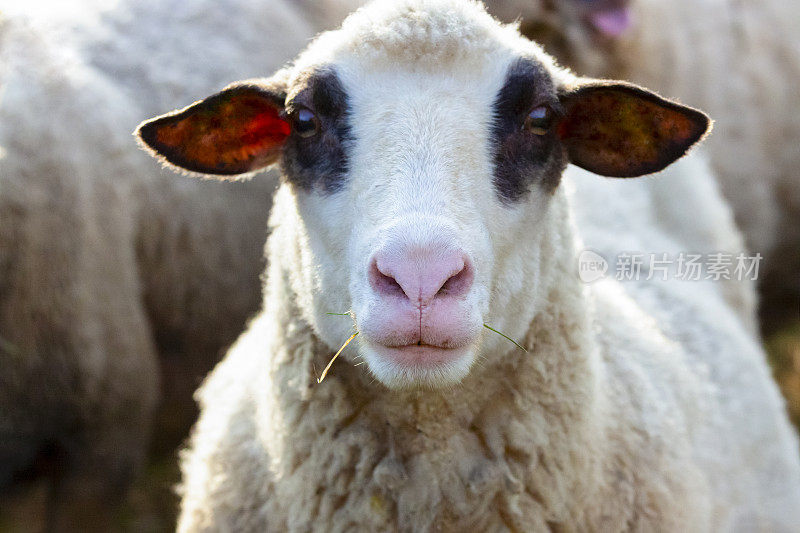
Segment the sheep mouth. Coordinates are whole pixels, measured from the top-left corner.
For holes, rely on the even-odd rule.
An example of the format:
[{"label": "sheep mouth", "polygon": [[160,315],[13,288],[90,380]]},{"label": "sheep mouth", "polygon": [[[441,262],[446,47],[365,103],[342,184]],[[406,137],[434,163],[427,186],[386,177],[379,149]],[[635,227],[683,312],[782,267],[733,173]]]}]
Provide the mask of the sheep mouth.
[{"label": "sheep mouth", "polygon": [[399,346],[390,346],[380,345],[374,347],[381,357],[390,361],[395,364],[407,367],[431,369],[440,367],[451,363],[463,355],[466,347],[446,347],[422,343]]},{"label": "sheep mouth", "polygon": [[462,348],[471,344],[475,340],[470,338],[468,339],[453,340],[447,339],[439,343],[422,340],[415,340],[404,342],[399,342],[395,343],[389,342],[379,342],[375,343],[385,348],[392,349],[406,350],[421,349],[444,350],[449,350]]},{"label": "sheep mouth", "polygon": [[367,348],[366,359],[373,374],[380,381],[391,388],[412,388],[423,387],[434,388],[456,384],[468,374],[474,360],[475,352],[472,345],[454,348],[445,348],[428,344],[409,344],[402,346],[388,346],[380,344],[370,344]]}]

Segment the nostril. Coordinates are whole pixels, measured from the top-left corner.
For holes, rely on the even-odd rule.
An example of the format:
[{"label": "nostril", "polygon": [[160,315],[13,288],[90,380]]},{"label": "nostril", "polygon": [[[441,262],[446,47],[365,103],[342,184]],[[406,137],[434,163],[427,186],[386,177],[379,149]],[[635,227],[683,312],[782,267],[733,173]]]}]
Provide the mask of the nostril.
[{"label": "nostril", "polygon": [[405,294],[402,288],[396,280],[392,277],[378,272],[377,277],[377,282],[379,291],[385,294],[391,294],[400,296],[404,296]]},{"label": "nostril", "polygon": [[471,286],[473,281],[473,271],[469,260],[465,257],[462,269],[455,274],[448,278],[438,291],[435,297],[448,296],[458,296],[467,292]]},{"label": "nostril", "polygon": [[376,260],[373,260],[370,269],[370,282],[373,287],[378,293],[389,296],[400,296],[405,297],[405,293],[402,287],[393,276],[383,273],[379,268]]}]

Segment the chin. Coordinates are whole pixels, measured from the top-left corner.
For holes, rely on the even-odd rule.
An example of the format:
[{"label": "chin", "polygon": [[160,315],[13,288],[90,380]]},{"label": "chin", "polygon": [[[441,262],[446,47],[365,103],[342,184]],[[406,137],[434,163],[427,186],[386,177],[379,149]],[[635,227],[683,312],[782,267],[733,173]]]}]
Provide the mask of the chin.
[{"label": "chin", "polygon": [[365,342],[362,346],[362,354],[372,374],[387,387],[393,389],[431,389],[451,387],[461,382],[468,374],[476,358],[477,347],[472,345],[454,348],[444,348],[428,345],[413,345],[393,347]]}]

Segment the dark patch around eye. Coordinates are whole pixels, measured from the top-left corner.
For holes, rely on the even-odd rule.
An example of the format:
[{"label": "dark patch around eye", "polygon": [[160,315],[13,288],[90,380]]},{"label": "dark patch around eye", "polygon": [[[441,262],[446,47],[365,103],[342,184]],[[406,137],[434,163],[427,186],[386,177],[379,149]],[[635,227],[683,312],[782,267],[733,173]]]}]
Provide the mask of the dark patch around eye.
[{"label": "dark patch around eye", "polygon": [[348,98],[334,69],[326,68],[311,73],[301,81],[303,86],[293,98],[298,99],[304,97],[320,122],[319,133],[307,138],[292,133],[287,140],[284,149],[281,164],[284,177],[291,183],[306,191],[318,188],[327,193],[334,193],[342,188],[349,168],[347,153],[351,138]]},{"label": "dark patch around eye", "polygon": [[542,65],[531,58],[521,58],[509,67],[505,83],[498,93],[493,106],[494,118],[491,137],[494,151],[494,184],[498,195],[504,203],[512,203],[525,198],[535,184],[539,186],[550,194],[557,188],[567,161],[566,154],[554,131],[539,136],[524,129],[525,119],[533,107],[552,102],[556,105],[552,80]]}]

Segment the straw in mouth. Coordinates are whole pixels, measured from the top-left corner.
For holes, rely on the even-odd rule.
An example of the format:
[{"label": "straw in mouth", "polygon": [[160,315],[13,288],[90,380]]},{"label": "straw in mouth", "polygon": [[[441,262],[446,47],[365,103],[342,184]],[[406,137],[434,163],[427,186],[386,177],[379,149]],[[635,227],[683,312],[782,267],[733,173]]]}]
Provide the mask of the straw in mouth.
[{"label": "straw in mouth", "polygon": [[[323,371],[317,381],[319,385],[324,380],[328,373],[334,362],[342,352],[355,337],[359,335],[358,330],[349,337],[331,359]],[[499,331],[484,323],[483,326],[493,332],[508,340],[526,353],[529,351],[526,349],[515,340]],[[352,313],[325,313],[329,315],[340,316],[352,316]]]},{"label": "straw in mouth", "polygon": [[317,379],[318,384],[322,382],[326,376],[332,365],[337,358],[340,354],[347,346],[360,332],[356,332],[349,337],[328,363],[320,377]]}]

